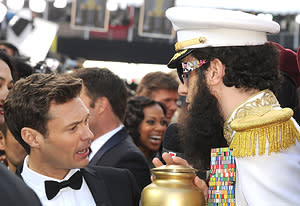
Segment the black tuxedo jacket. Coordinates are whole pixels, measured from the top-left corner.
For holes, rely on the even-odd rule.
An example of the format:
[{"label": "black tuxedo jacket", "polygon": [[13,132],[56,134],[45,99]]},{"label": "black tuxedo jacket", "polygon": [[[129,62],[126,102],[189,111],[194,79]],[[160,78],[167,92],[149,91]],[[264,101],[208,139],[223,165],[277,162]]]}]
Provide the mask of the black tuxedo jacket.
[{"label": "black tuxedo jacket", "polygon": [[89,188],[92,194],[97,206],[138,206],[139,204],[140,194],[135,180],[132,174],[128,170],[108,167],[92,166],[88,166],[88,167],[81,169],[83,176],[86,181]]},{"label": "black tuxedo jacket", "polygon": [[22,206],[26,205],[35,206],[40,206],[42,205],[38,197],[20,178],[10,171],[0,163],[0,205],[5,206]]},{"label": "black tuxedo jacket", "polygon": [[[139,206],[140,194],[136,181],[131,172],[126,169],[113,168],[109,167],[97,166],[88,166],[80,170],[90,190],[95,202],[97,206]],[[21,177],[22,167],[17,169],[17,175]]]},{"label": "black tuxedo jacket", "polygon": [[118,168],[125,168],[129,170],[134,176],[139,187],[140,191],[146,186],[151,183],[151,176],[150,169],[148,165],[147,161],[144,155],[134,143],[132,139],[127,132],[125,128],[123,128],[110,138],[97,152],[90,162],[90,165],[95,165],[108,166]]}]

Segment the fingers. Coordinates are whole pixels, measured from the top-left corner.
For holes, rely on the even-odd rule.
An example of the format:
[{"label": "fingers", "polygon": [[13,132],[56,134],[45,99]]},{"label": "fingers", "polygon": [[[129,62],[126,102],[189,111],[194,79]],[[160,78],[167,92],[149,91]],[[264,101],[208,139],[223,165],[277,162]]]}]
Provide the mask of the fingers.
[{"label": "fingers", "polygon": [[206,201],[207,201],[208,197],[208,189],[207,185],[204,180],[200,179],[199,177],[195,177],[194,182],[195,186],[199,188],[202,192]]},{"label": "fingers", "polygon": [[[167,153],[163,153],[162,156],[162,157],[166,163],[167,165],[174,164],[175,164],[172,159],[171,155]],[[154,158],[152,161],[152,163],[153,163],[155,167],[159,167],[163,165],[163,164],[158,158]]]},{"label": "fingers", "polygon": [[152,164],[153,163],[155,167],[159,167],[163,165],[163,163],[156,157],[152,160]]},{"label": "fingers", "polygon": [[175,164],[173,161],[172,157],[168,152],[167,154],[166,152],[162,154],[162,157],[164,161],[165,161],[167,165],[174,164]]},{"label": "fingers", "polygon": [[174,164],[179,165],[190,166],[191,167],[185,159],[179,157],[175,157],[171,160],[173,160]]},{"label": "fingers", "polygon": [[153,183],[154,179],[154,176],[152,174],[151,176],[151,180]]},{"label": "fingers", "polygon": [[[172,164],[188,166],[192,167],[188,164],[188,162],[182,158],[174,156],[172,157],[168,152],[167,154],[166,152],[162,154],[162,157],[164,161],[165,161],[167,165],[172,165]],[[152,161],[156,168],[157,167],[162,166],[163,164],[158,158],[154,158]]]}]

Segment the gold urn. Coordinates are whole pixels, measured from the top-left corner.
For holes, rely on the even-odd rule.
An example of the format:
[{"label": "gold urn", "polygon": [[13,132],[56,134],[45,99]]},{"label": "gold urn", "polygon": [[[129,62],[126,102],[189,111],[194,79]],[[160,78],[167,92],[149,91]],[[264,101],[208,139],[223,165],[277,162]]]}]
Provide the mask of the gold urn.
[{"label": "gold urn", "polygon": [[152,169],[152,173],[154,177],[154,181],[149,185],[143,189],[141,199],[141,205],[144,206],[201,206],[205,205],[205,201],[203,193],[193,184],[193,179],[195,178],[196,174],[195,175],[196,170],[192,168],[186,166],[176,165],[165,165],[160,167]]}]

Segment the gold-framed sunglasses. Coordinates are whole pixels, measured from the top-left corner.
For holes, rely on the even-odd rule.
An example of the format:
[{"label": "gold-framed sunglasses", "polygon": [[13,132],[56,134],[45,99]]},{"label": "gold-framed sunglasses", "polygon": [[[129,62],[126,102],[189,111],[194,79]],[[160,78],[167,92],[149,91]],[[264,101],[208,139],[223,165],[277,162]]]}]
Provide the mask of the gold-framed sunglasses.
[{"label": "gold-framed sunglasses", "polygon": [[201,67],[208,62],[206,59],[201,59],[203,60],[197,60],[186,62],[182,62],[180,67],[177,68],[177,73],[179,78],[183,85],[185,81],[187,83],[188,83],[189,75],[192,71]]}]

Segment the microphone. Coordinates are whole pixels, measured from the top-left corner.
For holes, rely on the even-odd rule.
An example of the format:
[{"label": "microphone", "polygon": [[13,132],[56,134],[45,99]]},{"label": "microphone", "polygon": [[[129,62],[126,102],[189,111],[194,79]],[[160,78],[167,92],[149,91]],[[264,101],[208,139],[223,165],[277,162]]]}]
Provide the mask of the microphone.
[{"label": "microphone", "polygon": [[184,158],[184,152],[181,146],[180,138],[178,135],[178,124],[176,123],[171,123],[167,128],[165,132],[163,141],[162,146],[163,146],[162,150],[163,154],[165,152],[169,153],[172,157],[177,156],[183,158]]}]

